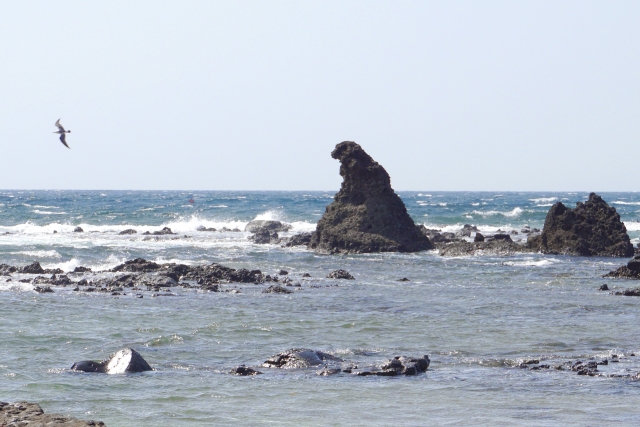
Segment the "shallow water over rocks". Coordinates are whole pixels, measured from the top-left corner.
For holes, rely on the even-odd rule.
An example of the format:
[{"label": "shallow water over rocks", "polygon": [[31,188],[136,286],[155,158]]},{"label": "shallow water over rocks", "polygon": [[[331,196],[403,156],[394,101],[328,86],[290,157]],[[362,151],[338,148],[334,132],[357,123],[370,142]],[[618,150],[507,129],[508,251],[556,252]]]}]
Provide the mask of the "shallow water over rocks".
[{"label": "shallow water over rocks", "polygon": [[[37,275],[14,272],[0,278],[0,388],[1,400],[38,402],[46,412],[104,421],[107,426],[156,425],[425,425],[634,425],[639,417],[640,382],[630,376],[640,371],[640,339],[640,298],[622,297],[598,290],[605,282],[612,291],[633,287],[638,282],[600,277],[628,260],[538,255],[443,257],[434,252],[322,256],[300,248],[250,244],[245,233],[197,232],[197,225],[222,228],[218,223],[247,221],[282,205],[280,220],[293,224],[295,233],[312,223],[315,208],[329,199],[310,202],[309,197],[260,194],[248,204],[246,216],[216,217],[205,208],[198,220],[179,220],[181,205],[156,209],[161,212],[117,209],[116,196],[104,205],[87,206],[73,193],[66,205],[44,195],[18,202],[58,207],[68,215],[53,221],[40,219],[19,230],[4,217],[0,230],[14,233],[0,243],[0,262],[22,267],[38,259],[43,268],[60,268],[67,272],[82,264],[93,271],[66,274],[73,281],[117,274],[99,272],[140,256],[156,263],[181,262],[191,265],[217,263],[238,269],[258,269],[275,277],[282,269],[297,287],[278,284],[292,293],[262,293],[274,283],[219,283],[221,292],[171,286],[171,298],[152,297],[165,291],[142,290],[121,295],[97,292],[73,292],[73,286],[48,285],[55,292],[38,294],[31,283],[19,282]],[[514,194],[508,203],[473,206],[488,195],[445,193],[434,206],[409,210],[415,221],[423,211],[429,228],[462,227],[464,222],[478,224],[480,231],[540,226],[547,209],[528,199],[573,197],[580,201],[585,195]],[[318,375],[319,367],[295,369],[258,369],[263,375],[241,376],[229,373],[240,365],[256,368],[271,356],[294,347],[322,351],[356,366],[379,365],[398,355],[431,357],[428,372],[414,376]],[[69,367],[78,360],[100,360],[127,346],[139,352],[155,371],[134,374],[108,375],[72,372]],[[519,366],[534,359],[549,366],[614,359],[619,361],[596,366],[602,376],[579,375],[574,370],[524,369]],[[142,241],[146,218],[149,231],[169,227],[180,236],[159,236],[159,241]],[[168,206],[181,195],[169,192],[168,199],[143,193],[137,200],[153,200],[148,207]],[[512,212],[518,207],[524,211],[518,216],[491,215],[468,219],[474,210]],[[615,205],[624,221],[634,225],[636,205]],[[637,194],[604,195],[607,201],[640,202]],[[346,269],[356,280],[327,279],[329,272]],[[434,197],[401,194],[406,204]],[[117,235],[128,228],[138,228],[138,235]],[[211,196],[210,205],[222,204],[219,194]],[[179,214],[171,220],[163,214],[172,209]],[[108,219],[124,211],[126,220]],[[85,233],[72,233],[80,223]],[[255,197],[239,192],[235,197]],[[90,211],[103,212],[91,218]],[[637,230],[629,233],[637,241]]]}]

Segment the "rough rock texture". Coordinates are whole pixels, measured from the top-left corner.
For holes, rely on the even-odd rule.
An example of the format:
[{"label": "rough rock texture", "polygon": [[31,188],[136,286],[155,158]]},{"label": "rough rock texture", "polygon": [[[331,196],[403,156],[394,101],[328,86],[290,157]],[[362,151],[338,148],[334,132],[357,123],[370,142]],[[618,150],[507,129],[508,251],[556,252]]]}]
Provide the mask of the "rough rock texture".
[{"label": "rough rock texture", "polygon": [[391,187],[389,176],[383,167],[376,162],[355,142],[346,141],[338,144],[331,154],[333,158],[341,161],[340,174],[343,178],[341,189],[336,195],[333,203],[328,206],[311,239],[309,247],[319,252],[330,253],[364,253],[389,251],[412,252],[434,248],[431,242],[417,227],[407,212],[405,205]]},{"label": "rough rock texture", "polygon": [[375,375],[379,376],[416,375],[420,373],[426,372],[430,364],[430,359],[428,355],[422,357],[416,358],[397,356],[389,360],[379,367],[372,369],[353,370],[352,373],[359,376],[364,376]]},{"label": "rough rock texture", "polygon": [[18,272],[30,274],[43,274],[46,272],[45,271],[37,261],[34,261],[33,263],[24,267],[18,269]]},{"label": "rough rock texture", "polygon": [[137,234],[137,231],[133,229],[127,229],[117,233],[120,235],[126,235]]},{"label": "rough rock texture", "polygon": [[295,368],[306,368],[320,365],[328,361],[335,362],[342,362],[343,360],[324,352],[305,348],[295,348],[280,353],[270,358],[262,364],[263,367],[272,368],[292,369]]},{"label": "rough rock texture", "polygon": [[535,250],[515,243],[510,240],[491,240],[493,241],[469,242],[457,242],[437,244],[439,255],[449,257],[486,255],[493,256],[508,256],[524,252],[531,252]]},{"label": "rough rock texture", "polygon": [[345,270],[341,269],[332,272],[327,275],[327,278],[334,279],[340,279],[355,280],[355,279],[350,273]]},{"label": "rough rock texture", "polygon": [[304,232],[295,235],[289,238],[283,238],[279,240],[283,243],[285,247],[300,246],[308,246],[311,240],[313,233],[308,232]]},{"label": "rough rock texture", "polygon": [[45,414],[41,407],[35,403],[22,402],[12,403],[0,402],[0,426],[5,427],[31,426],[35,427],[44,426],[69,427],[85,427],[89,426],[100,427],[105,427],[104,423],[100,421],[85,421],[64,415],[52,414]]},{"label": "rough rock texture", "polygon": [[277,285],[272,285],[262,291],[262,293],[272,293],[285,294],[289,294],[293,292],[281,286]]},{"label": "rough rock texture", "polygon": [[247,231],[253,233],[261,229],[265,229],[274,232],[285,232],[290,230],[292,226],[290,224],[282,223],[281,221],[267,220],[253,220],[246,225],[244,231]]},{"label": "rough rock texture", "polygon": [[640,279],[640,255],[636,255],[635,257],[628,262],[626,266],[623,266],[603,276],[603,277],[618,278],[636,279],[636,280]]},{"label": "rough rock texture", "polygon": [[266,228],[258,228],[252,235],[248,237],[248,241],[249,240],[257,244],[276,244],[280,242],[279,236],[278,236],[277,232],[270,230]]},{"label": "rough rock texture", "polygon": [[575,209],[568,208],[560,202],[555,203],[548,212],[541,235],[530,236],[527,243],[529,247],[548,254],[561,254],[585,256],[601,256],[630,257],[634,255],[634,250],[626,230],[615,208],[611,207],[598,195],[591,193],[586,203],[578,202]]},{"label": "rough rock texture", "polygon": [[177,233],[173,233],[171,229],[169,227],[165,227],[161,230],[157,231],[155,231],[152,233],[148,231],[144,233],[141,234],[145,235],[172,235]]}]

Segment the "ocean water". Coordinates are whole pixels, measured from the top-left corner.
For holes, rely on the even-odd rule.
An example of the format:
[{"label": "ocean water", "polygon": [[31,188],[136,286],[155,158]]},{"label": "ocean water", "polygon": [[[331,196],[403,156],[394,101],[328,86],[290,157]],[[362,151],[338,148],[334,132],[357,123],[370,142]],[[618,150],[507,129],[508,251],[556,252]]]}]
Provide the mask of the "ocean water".
[{"label": "ocean water", "polygon": [[[335,192],[0,191],[0,262],[21,266],[37,260],[45,267],[71,270],[80,265],[103,271],[136,256],[159,262],[179,262],[192,265],[216,262],[235,268],[259,269],[270,275],[285,268],[302,288],[289,295],[262,294],[267,285],[235,284],[222,286],[241,293],[214,293],[178,288],[171,299],[73,292],[70,287],[54,289],[55,293],[39,294],[16,273],[10,283],[0,276],[0,401],[38,401],[46,411],[105,421],[109,427],[120,426],[298,425],[399,426],[443,425],[480,426],[637,425],[640,421],[640,381],[624,378],[578,376],[575,372],[519,369],[518,363],[533,358],[552,364],[620,355],[620,362],[598,367],[602,373],[633,374],[640,372],[640,298],[615,296],[597,289],[606,282],[611,289],[633,287],[640,283],[600,278],[627,260],[525,254],[509,257],[443,258],[433,250],[414,254],[318,255],[305,249],[251,244],[245,232],[197,232],[199,226],[242,230],[251,219],[278,219],[294,225],[287,235],[312,230]],[[558,200],[571,207],[589,196],[583,193],[424,192],[399,192],[415,222],[450,232],[472,223],[483,232],[519,230],[526,225],[541,228],[549,207]],[[430,371],[415,377],[357,377],[345,374],[322,378],[315,369],[282,371],[260,368],[264,375],[237,378],[227,372],[239,364],[257,365],[272,355],[292,347],[306,347],[326,351],[359,365],[376,364],[396,355],[431,355]],[[73,361],[100,360],[126,346],[136,348],[154,368],[154,372],[126,375],[104,375],[70,372]],[[640,193],[600,193],[603,198],[618,210],[634,244],[640,242]],[[327,273],[342,267],[357,277],[354,281],[325,279]],[[167,226],[178,235],[157,238],[140,235]],[[118,232],[133,227],[139,234],[118,236]],[[77,225],[85,232],[73,233]]]}]

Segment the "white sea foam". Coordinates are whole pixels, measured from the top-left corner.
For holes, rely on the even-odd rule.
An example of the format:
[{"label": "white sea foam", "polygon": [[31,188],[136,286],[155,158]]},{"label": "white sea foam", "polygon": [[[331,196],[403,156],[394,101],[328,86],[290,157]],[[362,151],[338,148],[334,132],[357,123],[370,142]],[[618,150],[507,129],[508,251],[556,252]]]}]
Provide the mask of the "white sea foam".
[{"label": "white sea foam", "polygon": [[72,258],[71,260],[65,262],[53,263],[44,263],[42,264],[43,268],[48,269],[52,269],[59,268],[66,272],[68,271],[72,271],[77,267],[81,265],[80,261],[76,258]]},{"label": "white sea foam", "polygon": [[295,221],[291,223],[292,227],[291,231],[292,233],[307,232],[311,232],[315,230],[317,224],[304,221]]},{"label": "white sea foam", "polygon": [[24,255],[32,257],[39,259],[40,258],[61,258],[61,255],[57,251],[53,250],[37,250],[33,251],[26,251],[10,252],[13,254]]},{"label": "white sea foam", "polygon": [[631,202],[617,201],[613,201],[612,204],[625,205],[640,205],[640,202]]},{"label": "white sea foam", "polygon": [[432,197],[432,195],[430,194],[425,194],[419,193],[418,196],[423,197]]},{"label": "white sea foam", "polygon": [[640,231],[640,222],[624,222],[625,228],[626,226],[627,231]]},{"label": "white sea foam", "polygon": [[539,198],[529,199],[529,201],[531,201],[535,203],[546,203],[553,202],[558,200],[557,197],[550,197],[546,198]]},{"label": "white sea foam", "polygon": [[475,210],[471,212],[471,214],[480,215],[484,217],[486,216],[490,216],[501,215],[507,217],[516,217],[525,212],[522,208],[516,206],[513,210],[505,212],[501,211],[494,210],[486,211],[481,211]]},{"label": "white sea foam", "polygon": [[519,266],[523,267],[530,266],[542,267],[552,265],[557,263],[558,261],[550,259],[536,260],[532,258],[523,260],[515,261],[507,261],[502,263],[503,265],[514,266]]},{"label": "white sea foam", "polygon": [[59,209],[59,207],[55,206],[37,205],[32,206],[35,208],[48,209]]},{"label": "white sea foam", "polygon": [[275,210],[270,210],[258,215],[253,219],[256,220],[281,220],[282,216],[282,212]]},{"label": "white sea foam", "polygon": [[550,207],[554,205],[551,203],[547,203],[549,204],[536,204],[536,207]]},{"label": "white sea foam", "polygon": [[68,214],[65,212],[61,212],[45,211],[37,210],[39,209],[35,209],[31,212],[39,214],[52,215],[61,215]]}]

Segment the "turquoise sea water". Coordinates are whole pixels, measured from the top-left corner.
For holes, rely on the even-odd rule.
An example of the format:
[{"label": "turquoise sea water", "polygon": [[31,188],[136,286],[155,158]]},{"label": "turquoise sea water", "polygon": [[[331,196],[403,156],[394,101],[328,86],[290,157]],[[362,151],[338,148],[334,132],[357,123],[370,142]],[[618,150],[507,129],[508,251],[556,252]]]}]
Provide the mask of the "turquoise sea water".
[{"label": "turquoise sea water", "polygon": [[[335,192],[170,192],[16,191],[0,190],[0,263],[23,266],[37,259],[44,267],[70,270],[81,265],[102,271],[136,256],[159,262],[198,264],[216,262],[235,268],[247,267],[271,274],[285,268],[302,289],[289,295],[262,294],[263,285],[226,285],[242,293],[208,293],[179,288],[174,298],[142,298],[73,292],[70,287],[54,289],[54,293],[38,294],[16,274],[9,283],[0,277],[0,401],[38,401],[46,411],[105,421],[110,426],[299,425],[634,425],[640,421],[640,382],[626,378],[585,377],[564,371],[529,371],[514,366],[532,357],[550,364],[622,355],[621,362],[599,368],[603,373],[636,374],[640,367],[640,335],[637,327],[640,299],[616,296],[596,289],[605,282],[612,288],[637,286],[633,281],[602,279],[601,275],[623,264],[627,260],[526,254],[510,257],[441,258],[434,250],[415,254],[317,255],[304,249],[250,244],[247,232],[197,232],[199,226],[242,230],[250,219],[277,219],[294,224],[290,234],[312,230]],[[525,225],[541,228],[547,211],[558,200],[570,206],[589,197],[587,193],[399,192],[415,222],[452,232],[468,222],[487,232],[519,230]],[[361,365],[380,362],[395,355],[430,355],[432,363],[428,373],[415,377],[318,377],[315,370],[284,371],[263,369],[264,375],[242,378],[226,373],[238,364],[255,365],[290,347],[306,347],[327,351]],[[154,368],[153,372],[130,375],[85,374],[68,371],[75,360],[99,360],[128,345],[137,349]],[[640,239],[640,193],[600,193],[603,198],[618,210],[635,245]],[[357,277],[355,281],[326,280],[327,273],[342,267]],[[140,234],[167,226],[178,234],[169,238],[147,238]],[[137,229],[137,235],[117,235],[126,228]],[[72,232],[79,225],[84,233]]]}]

